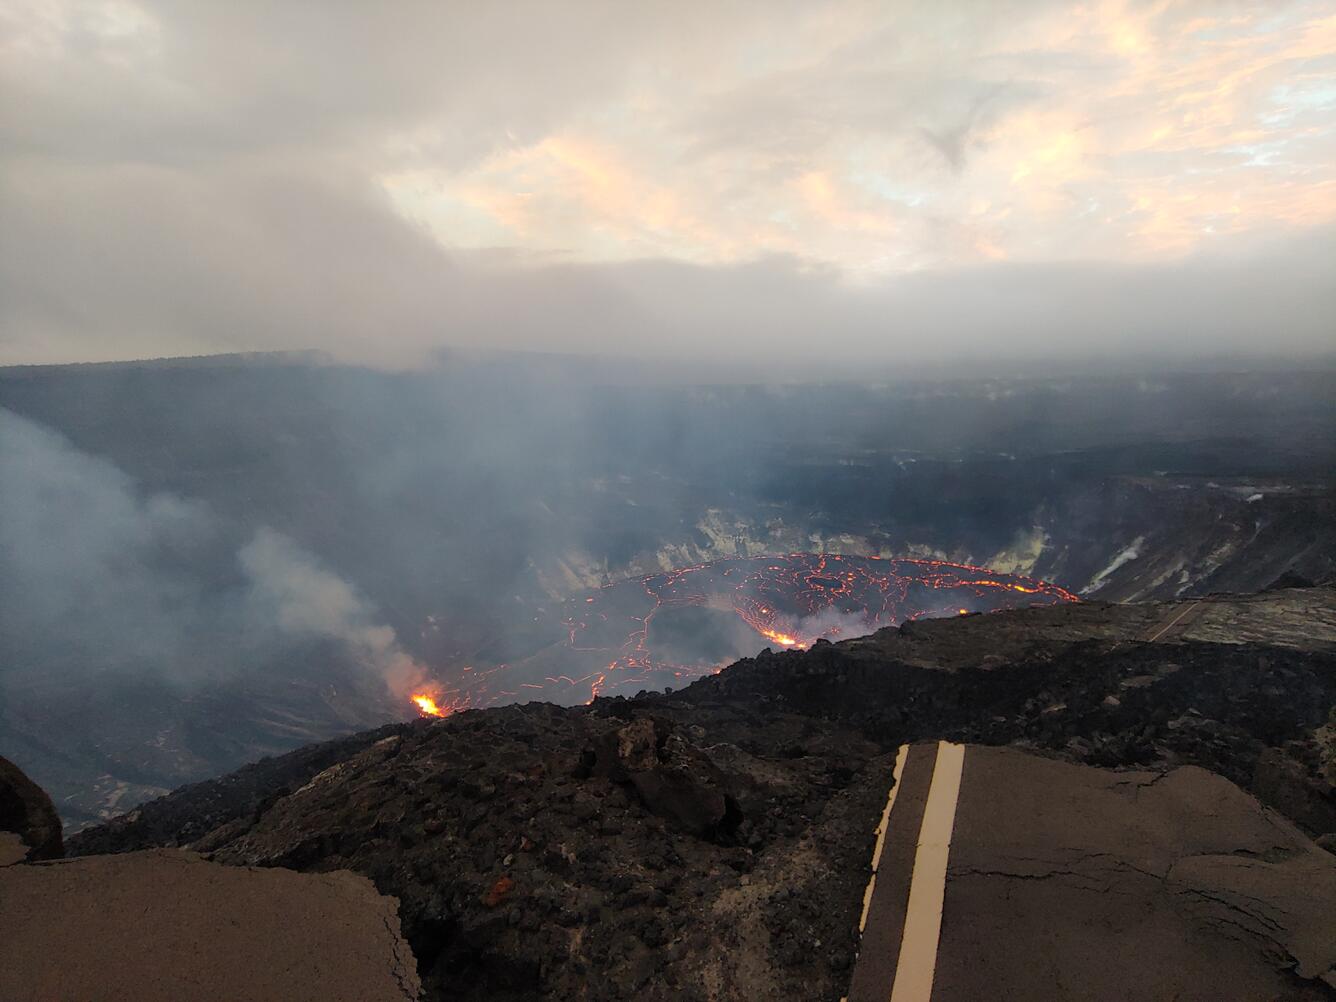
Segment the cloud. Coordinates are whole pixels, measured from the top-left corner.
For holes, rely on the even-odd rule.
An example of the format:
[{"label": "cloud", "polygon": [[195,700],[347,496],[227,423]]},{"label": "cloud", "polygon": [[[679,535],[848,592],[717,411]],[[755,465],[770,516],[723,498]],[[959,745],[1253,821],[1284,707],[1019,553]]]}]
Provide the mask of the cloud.
[{"label": "cloud", "polygon": [[[856,278],[789,254],[727,265],[651,260],[611,263],[552,262],[510,254],[446,251],[334,178],[320,183],[289,176],[234,174],[207,182],[129,168],[81,178],[57,199],[37,183],[10,220],[0,259],[12,280],[2,323],[10,361],[60,361],[275,348],[325,348],[353,361],[379,365],[415,364],[443,344],[738,361],[761,374],[805,365],[891,368],[931,362],[1108,358],[1122,351],[1163,354],[1327,351],[1334,298],[1324,265],[1335,243],[1332,227],[1319,227],[1161,262],[1000,262]],[[863,210],[841,200],[822,177],[806,181],[813,209],[839,215],[848,229],[859,226]],[[942,222],[942,243],[974,239]]]},{"label": "cloud", "polygon": [[[985,352],[1058,343],[1067,351],[1106,352],[1108,330],[1152,347],[1153,309],[1167,298],[1198,350],[1256,345],[1312,350],[1307,314],[1330,303],[1323,287],[1277,275],[1300,244],[1330,255],[1336,200],[1336,9],[1329,4],[983,2],[862,4],[524,4],[493,7],[406,2],[387,12],[352,3],[223,4],[121,0],[12,0],[0,10],[0,362],[53,361],[262,348],[329,347],[348,357],[405,365],[444,343],[657,354],[669,350],[802,359],[817,328],[835,351],[872,351],[889,360],[920,353],[923,327]],[[1294,307],[1277,332],[1274,316],[1248,331],[1208,293],[1190,303],[1169,286],[1186,275],[1198,291],[1243,279],[1235,299],[1285,293]],[[1051,317],[1031,310],[1003,320],[1005,339],[974,301],[1027,306],[1044,280],[1070,278]],[[1158,290],[1143,309],[1121,302],[1129,284]],[[1256,261],[1255,280],[1227,262]]]}]

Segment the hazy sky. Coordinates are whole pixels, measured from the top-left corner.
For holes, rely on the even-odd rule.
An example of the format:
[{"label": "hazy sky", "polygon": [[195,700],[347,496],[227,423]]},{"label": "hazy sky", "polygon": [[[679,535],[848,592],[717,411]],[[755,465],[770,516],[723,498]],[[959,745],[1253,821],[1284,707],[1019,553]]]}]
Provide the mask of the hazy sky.
[{"label": "hazy sky", "polygon": [[0,0],[0,363],[116,358],[268,348],[323,347],[352,358],[398,364],[439,343],[754,358],[949,359],[954,357],[1332,349],[1336,324],[1336,2],[950,0],[866,3],[408,3]]}]

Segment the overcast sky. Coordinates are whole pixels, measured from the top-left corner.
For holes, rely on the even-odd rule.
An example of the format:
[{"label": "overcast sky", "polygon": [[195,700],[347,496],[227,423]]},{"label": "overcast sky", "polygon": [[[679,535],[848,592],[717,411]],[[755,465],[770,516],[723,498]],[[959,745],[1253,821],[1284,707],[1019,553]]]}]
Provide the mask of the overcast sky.
[{"label": "overcast sky", "polygon": [[753,359],[912,359],[1331,350],[1336,308],[1336,2],[945,0],[933,2],[410,3],[0,0],[0,363],[88,360],[316,346],[362,362],[408,363],[441,344]]}]

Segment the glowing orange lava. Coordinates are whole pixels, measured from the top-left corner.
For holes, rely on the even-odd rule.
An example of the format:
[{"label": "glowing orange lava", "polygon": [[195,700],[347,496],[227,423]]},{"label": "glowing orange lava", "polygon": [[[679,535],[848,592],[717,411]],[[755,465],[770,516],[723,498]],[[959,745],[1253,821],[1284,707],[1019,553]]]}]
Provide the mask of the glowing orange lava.
[{"label": "glowing orange lava", "polygon": [[800,648],[806,646],[799,642],[797,638],[772,629],[758,627],[758,632],[768,639],[777,643],[786,648]]},{"label": "glowing orange lava", "polygon": [[422,716],[443,717],[447,714],[438,704],[435,698],[425,693],[411,695],[411,699],[417,706]]}]

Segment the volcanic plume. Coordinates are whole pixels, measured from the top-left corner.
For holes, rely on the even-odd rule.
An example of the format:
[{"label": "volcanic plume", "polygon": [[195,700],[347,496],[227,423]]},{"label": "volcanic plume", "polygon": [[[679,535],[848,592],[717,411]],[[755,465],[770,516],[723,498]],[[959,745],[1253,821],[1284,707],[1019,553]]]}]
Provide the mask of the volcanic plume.
[{"label": "volcanic plume", "polygon": [[540,639],[531,652],[505,663],[452,665],[440,673],[455,679],[427,689],[429,707],[420,693],[413,696],[423,714],[438,715],[459,709],[538,699],[567,704],[587,701],[597,696],[679,686],[767,646],[800,650],[819,640],[860,636],[907,620],[1076,601],[1076,596],[1050,583],[968,565],[938,561],[798,553],[781,556],[725,559],[613,584],[567,601],[533,628]]}]

